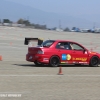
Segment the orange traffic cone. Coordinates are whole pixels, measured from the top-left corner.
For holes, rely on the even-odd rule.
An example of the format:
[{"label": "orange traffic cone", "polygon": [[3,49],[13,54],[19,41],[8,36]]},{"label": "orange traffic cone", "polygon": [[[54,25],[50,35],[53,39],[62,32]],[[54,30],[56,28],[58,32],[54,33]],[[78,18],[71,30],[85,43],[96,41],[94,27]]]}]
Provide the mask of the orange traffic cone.
[{"label": "orange traffic cone", "polygon": [[19,35],[22,36],[22,34]]},{"label": "orange traffic cone", "polygon": [[12,42],[10,42],[10,45],[12,45]]},{"label": "orange traffic cone", "polygon": [[59,71],[58,75],[63,75],[62,71],[62,67],[59,67]]},{"label": "orange traffic cone", "polygon": [[2,61],[2,56],[0,54],[0,61]]}]

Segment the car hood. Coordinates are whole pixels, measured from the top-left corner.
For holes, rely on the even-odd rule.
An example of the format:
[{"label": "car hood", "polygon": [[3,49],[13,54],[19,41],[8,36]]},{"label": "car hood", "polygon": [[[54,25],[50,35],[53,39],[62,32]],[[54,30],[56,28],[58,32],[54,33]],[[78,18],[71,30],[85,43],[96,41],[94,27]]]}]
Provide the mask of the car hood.
[{"label": "car hood", "polygon": [[89,51],[89,54],[92,55],[98,55],[100,59],[100,53],[92,51]]}]

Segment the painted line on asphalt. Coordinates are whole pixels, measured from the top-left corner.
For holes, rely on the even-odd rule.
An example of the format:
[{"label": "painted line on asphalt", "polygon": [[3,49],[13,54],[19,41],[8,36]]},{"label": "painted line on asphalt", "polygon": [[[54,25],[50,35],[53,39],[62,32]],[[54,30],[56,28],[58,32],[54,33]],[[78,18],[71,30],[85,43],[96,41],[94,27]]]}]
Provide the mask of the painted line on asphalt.
[{"label": "painted line on asphalt", "polygon": [[23,40],[23,38],[19,38],[21,39],[17,38],[11,37],[0,36],[1,39],[2,37],[2,40]]},{"label": "painted line on asphalt", "polygon": [[24,49],[24,48],[11,46],[0,46],[4,48],[10,48],[8,47],[15,49]]},{"label": "painted line on asphalt", "polygon": [[[10,46],[10,43],[0,43],[0,45],[5,46]],[[18,45],[14,43],[14,46],[24,47],[26,47],[22,45]],[[12,44],[13,46],[13,43]]]},{"label": "painted line on asphalt", "polygon": [[44,77],[51,76],[49,77],[58,76],[56,77],[61,76],[76,77],[100,77],[100,75],[63,75],[65,74],[61,75],[33,75],[35,74],[29,75],[19,75],[15,74],[17,75],[0,75],[0,77],[11,77],[9,76],[18,77]]},{"label": "painted line on asphalt", "polygon": [[28,91],[23,91],[21,92],[0,92],[0,94],[19,94],[22,93],[20,94],[27,93],[31,93]]}]

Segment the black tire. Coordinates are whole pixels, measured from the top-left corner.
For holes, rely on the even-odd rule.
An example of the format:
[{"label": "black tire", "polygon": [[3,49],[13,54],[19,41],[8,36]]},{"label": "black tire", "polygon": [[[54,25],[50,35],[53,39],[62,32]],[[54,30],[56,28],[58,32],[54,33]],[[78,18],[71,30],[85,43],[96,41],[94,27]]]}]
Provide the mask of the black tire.
[{"label": "black tire", "polygon": [[97,56],[93,56],[90,60],[89,66],[93,67],[97,67],[99,65],[100,61],[100,60]]},{"label": "black tire", "polygon": [[37,66],[43,65],[39,62],[35,61],[34,64]]},{"label": "black tire", "polygon": [[59,57],[55,56],[52,56],[50,59],[50,63],[49,61],[50,66],[54,67],[58,67],[60,63],[60,61]]}]

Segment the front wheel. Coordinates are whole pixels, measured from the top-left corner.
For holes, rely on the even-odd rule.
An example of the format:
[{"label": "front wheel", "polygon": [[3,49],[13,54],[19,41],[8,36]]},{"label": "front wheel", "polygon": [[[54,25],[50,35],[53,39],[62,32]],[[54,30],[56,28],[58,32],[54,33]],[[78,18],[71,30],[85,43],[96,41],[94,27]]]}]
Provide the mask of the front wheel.
[{"label": "front wheel", "polygon": [[93,67],[97,67],[99,65],[100,61],[98,57],[97,56],[93,56],[90,61],[90,62],[89,66]]},{"label": "front wheel", "polygon": [[54,67],[58,67],[60,63],[60,61],[59,57],[55,56],[52,56],[50,59],[50,63],[49,61],[50,66]]}]

